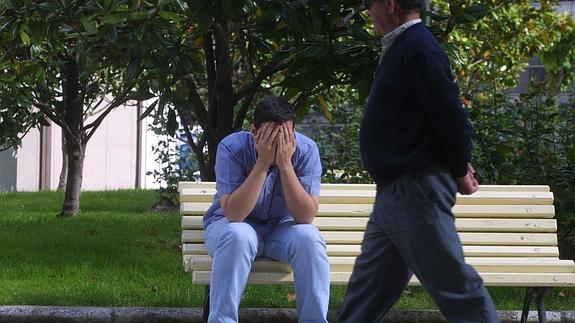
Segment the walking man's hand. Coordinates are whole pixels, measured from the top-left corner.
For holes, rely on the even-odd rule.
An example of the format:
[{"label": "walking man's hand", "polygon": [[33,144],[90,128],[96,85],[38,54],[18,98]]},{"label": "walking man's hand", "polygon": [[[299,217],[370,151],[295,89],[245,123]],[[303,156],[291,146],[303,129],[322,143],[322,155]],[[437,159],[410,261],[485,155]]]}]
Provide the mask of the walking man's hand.
[{"label": "walking man's hand", "polygon": [[478,190],[479,183],[478,182],[474,175],[475,173],[474,169],[470,163],[468,166],[468,171],[466,175],[465,176],[456,178],[458,189],[459,192],[464,195],[468,195],[472,194]]}]

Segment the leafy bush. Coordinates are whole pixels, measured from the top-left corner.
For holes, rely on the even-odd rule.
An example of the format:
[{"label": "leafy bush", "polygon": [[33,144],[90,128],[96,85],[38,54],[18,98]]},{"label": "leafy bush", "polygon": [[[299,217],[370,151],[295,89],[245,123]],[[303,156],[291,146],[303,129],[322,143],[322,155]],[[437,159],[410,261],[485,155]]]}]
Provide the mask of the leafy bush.
[{"label": "leafy bush", "polygon": [[470,107],[471,119],[474,124],[475,138],[474,164],[478,172],[478,176],[482,183],[488,184],[541,184],[550,185],[556,196],[556,205],[560,211],[575,211],[575,191],[571,188],[575,187],[575,115],[574,102],[562,103],[555,97],[548,96],[543,83],[534,81],[529,84],[527,91],[516,98],[495,90],[491,93],[474,99]]},{"label": "leafy bush", "polygon": [[[512,97],[504,90],[493,88],[491,92],[482,93],[468,101],[471,120],[475,129],[475,143],[473,163],[478,173],[481,184],[535,184],[550,185],[556,197],[556,205],[559,212],[575,212],[575,161],[575,99],[568,103],[559,102],[559,97],[548,96],[545,84],[533,81],[526,92],[518,97]],[[352,91],[346,98],[338,97],[331,100],[337,107],[330,110],[331,127],[317,127],[314,135],[319,147],[324,171],[323,180],[327,182],[350,183],[368,183],[372,181],[364,170],[359,157],[359,131],[364,105]]]},{"label": "leafy bush", "polygon": [[365,103],[360,100],[357,93],[351,90],[346,92],[332,93],[330,100],[334,107],[330,111],[324,110],[330,120],[331,126],[325,127],[315,127],[313,136],[318,146],[322,163],[323,172],[322,181],[328,183],[371,183],[372,181],[368,174],[364,169],[361,161],[359,149],[359,131]]},{"label": "leafy bush", "polygon": [[179,206],[178,182],[183,181],[193,181],[199,178],[198,165],[196,157],[190,150],[186,141],[177,137],[172,137],[165,125],[168,120],[162,115],[157,113],[153,115],[154,121],[149,128],[157,135],[162,136],[162,140],[152,147],[152,153],[156,156],[155,160],[158,165],[158,167],[152,171],[147,172],[147,175],[153,175],[155,182],[160,185],[158,191],[158,199],[153,208],[162,211],[164,210],[171,211]]}]

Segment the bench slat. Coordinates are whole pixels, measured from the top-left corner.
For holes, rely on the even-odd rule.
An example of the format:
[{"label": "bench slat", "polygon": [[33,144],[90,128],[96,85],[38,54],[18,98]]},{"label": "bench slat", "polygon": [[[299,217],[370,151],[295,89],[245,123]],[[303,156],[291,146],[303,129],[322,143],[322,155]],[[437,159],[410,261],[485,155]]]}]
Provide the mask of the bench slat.
[{"label": "bench slat", "polygon": [[[555,210],[553,205],[454,205],[453,211],[456,217],[461,218],[471,218],[475,217],[484,218],[553,218],[555,214]],[[320,217],[327,216],[350,217],[368,217],[374,207],[370,204],[320,204],[317,216]],[[207,209],[211,206],[211,202],[183,202],[180,209],[182,215],[203,215]]]},{"label": "bench slat", "polygon": [[[550,191],[550,187],[546,185],[480,185],[478,190],[485,191],[511,191],[548,192]],[[331,189],[362,190],[375,190],[375,184],[341,184],[321,183],[321,190]],[[210,188],[215,189],[215,182],[179,182],[178,189],[179,190],[190,188]]]},{"label": "bench slat", "polygon": [[[469,219],[461,218],[456,220],[456,226],[458,231],[462,232],[466,231],[481,232],[545,232],[552,233],[557,231],[556,219]],[[368,221],[367,217],[348,218],[336,217],[316,217],[313,222],[321,231],[343,231],[364,230]],[[182,216],[182,229],[202,229],[203,216]]]},{"label": "bench slat", "polygon": [[[471,195],[457,195],[457,205],[478,205],[482,204],[495,205],[511,204],[518,205],[549,205],[553,204],[553,192],[511,192],[489,191],[479,191]],[[373,204],[376,191],[356,190],[325,190],[320,192],[320,204],[347,204],[351,203],[364,204]],[[180,190],[180,202],[211,202],[215,193],[215,189],[209,188],[188,188]]]},{"label": "bench slat", "polygon": [[[506,245],[557,246],[557,238],[556,234],[548,233],[487,233],[465,232],[458,232],[463,245]],[[359,231],[338,232],[334,231],[321,231],[322,235],[328,244],[360,244],[363,238],[363,232]],[[182,242],[186,243],[191,242],[204,242],[204,234],[202,230],[185,230],[182,234]]]},{"label": "bench slat", "polygon": [[[486,258],[467,257],[466,262],[471,265],[479,272],[502,272],[533,273],[537,272],[542,273],[575,273],[575,263],[568,260],[561,260],[554,258],[496,258],[492,257]],[[257,272],[292,272],[291,268],[288,264],[265,258],[259,258],[253,264],[252,271]],[[330,271],[339,272],[352,272],[356,257],[329,257],[330,267]],[[211,271],[212,261],[212,257],[205,255],[187,256],[189,263],[188,270],[193,271]]]},{"label": "bench slat", "polygon": [[[532,246],[463,246],[464,254],[468,257],[552,257],[559,258],[559,252],[558,247],[546,247],[542,246],[538,247]],[[357,256],[360,252],[360,245],[356,244],[357,245],[327,245],[326,249],[329,256]],[[195,244],[188,244],[182,244],[182,253],[185,255],[206,255],[207,252],[203,243]]]},{"label": "bench slat", "polygon": [[[575,287],[575,274],[569,273],[558,273],[554,274],[542,273],[479,273],[483,279],[486,286],[501,286],[542,287],[548,286],[551,287],[560,286]],[[289,284],[293,283],[293,277],[292,273],[281,273],[251,272],[248,281],[249,284]],[[207,271],[192,271],[193,282],[196,284],[209,284],[211,272]],[[331,272],[331,284],[347,284],[349,280],[351,273],[347,272]],[[409,285],[421,285],[414,276],[410,281]]]}]

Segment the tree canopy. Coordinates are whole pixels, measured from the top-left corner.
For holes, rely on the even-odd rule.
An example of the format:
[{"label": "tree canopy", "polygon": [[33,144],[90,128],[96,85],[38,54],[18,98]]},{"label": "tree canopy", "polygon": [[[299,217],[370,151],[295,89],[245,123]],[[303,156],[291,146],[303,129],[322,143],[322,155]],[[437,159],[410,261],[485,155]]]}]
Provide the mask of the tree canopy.
[{"label": "tree canopy", "polygon": [[[162,38],[154,55],[150,57],[150,87],[159,98],[150,110],[159,109],[160,115],[166,115],[167,131],[173,135],[177,128],[176,116],[180,119],[189,143],[197,157],[203,180],[214,180],[213,167],[217,145],[223,137],[242,128],[254,100],[263,95],[274,93],[295,104],[301,114],[305,114],[308,98],[337,85],[352,84],[367,95],[371,81],[378,50],[376,38],[365,31],[365,16],[361,14],[358,2],[346,0],[318,1],[267,1],[196,0],[192,1],[165,2],[163,14],[172,18],[174,23],[154,32]],[[201,127],[202,133],[198,138],[191,133],[190,128],[195,123]]]}]

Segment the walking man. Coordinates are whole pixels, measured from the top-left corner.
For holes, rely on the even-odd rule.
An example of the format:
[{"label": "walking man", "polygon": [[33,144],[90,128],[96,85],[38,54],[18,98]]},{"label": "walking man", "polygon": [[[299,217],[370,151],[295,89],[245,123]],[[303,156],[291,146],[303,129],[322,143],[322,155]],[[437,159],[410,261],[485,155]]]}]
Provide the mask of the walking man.
[{"label": "walking man", "polygon": [[424,7],[424,0],[374,0],[365,2],[376,31],[383,36],[380,63],[375,75],[360,132],[360,146],[362,161],[377,185],[376,201],[366,229],[360,254],[357,258],[340,313],[338,322],[347,323],[379,322],[398,299],[414,273],[450,322],[500,322],[493,303],[478,273],[465,262],[461,244],[457,234],[451,209],[455,202],[456,192],[471,194],[479,188],[470,163],[472,129],[466,112],[459,100],[459,90],[452,77],[448,58],[434,37],[421,22],[420,15]]}]

